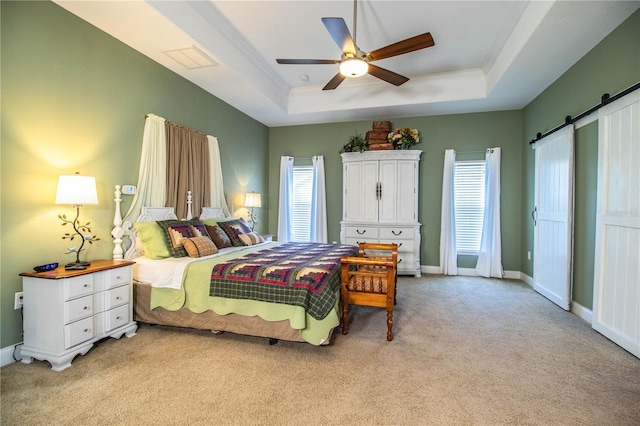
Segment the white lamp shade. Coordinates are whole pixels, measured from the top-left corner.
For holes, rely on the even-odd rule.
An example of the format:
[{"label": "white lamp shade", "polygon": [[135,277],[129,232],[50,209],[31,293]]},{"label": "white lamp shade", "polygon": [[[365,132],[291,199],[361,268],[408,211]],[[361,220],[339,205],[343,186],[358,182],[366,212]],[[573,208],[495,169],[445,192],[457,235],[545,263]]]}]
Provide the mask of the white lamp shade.
[{"label": "white lamp shade", "polygon": [[341,62],[339,68],[342,75],[346,77],[358,77],[362,76],[368,72],[368,63],[361,59],[355,58],[350,58],[352,59],[347,59]]},{"label": "white lamp shade", "polygon": [[65,175],[59,176],[56,198],[55,204],[87,205],[92,204],[98,204],[98,200],[96,187],[95,178],[91,176],[82,176],[77,174],[75,175]]},{"label": "white lamp shade", "polygon": [[253,193],[247,193],[245,199],[245,204],[244,202],[245,207],[261,207],[261,195],[258,193],[251,192]]}]

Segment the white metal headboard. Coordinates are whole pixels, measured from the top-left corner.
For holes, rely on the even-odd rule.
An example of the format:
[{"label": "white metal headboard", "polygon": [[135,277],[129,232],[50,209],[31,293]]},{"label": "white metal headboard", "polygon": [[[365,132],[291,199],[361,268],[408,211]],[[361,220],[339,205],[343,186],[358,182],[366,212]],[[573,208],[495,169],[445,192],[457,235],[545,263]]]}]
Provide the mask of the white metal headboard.
[{"label": "white metal headboard", "polygon": [[[113,260],[120,260],[125,259],[129,260],[139,256],[138,247],[136,247],[137,231],[131,222],[122,220],[120,205],[121,203],[121,186],[116,184],[114,193],[115,213],[113,223],[114,227],[111,233],[114,239]],[[174,207],[142,207],[142,212],[135,222],[146,222],[172,219],[177,220]],[[202,207],[201,220],[212,218],[217,218],[224,217],[223,209],[219,207]],[[188,191],[187,200],[187,219],[192,219],[192,200],[191,191]],[[125,252],[123,245],[127,247]]]}]

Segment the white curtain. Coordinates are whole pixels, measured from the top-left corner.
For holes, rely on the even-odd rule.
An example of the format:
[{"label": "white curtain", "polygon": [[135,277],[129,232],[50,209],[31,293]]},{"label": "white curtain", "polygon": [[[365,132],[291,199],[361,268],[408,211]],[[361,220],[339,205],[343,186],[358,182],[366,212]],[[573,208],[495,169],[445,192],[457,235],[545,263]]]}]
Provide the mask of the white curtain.
[{"label": "white curtain", "polygon": [[224,193],[224,187],[220,156],[219,147],[217,138],[209,135],[207,135],[209,146],[210,168],[210,177],[211,207],[221,207],[226,218],[230,216]]},{"label": "white curtain", "polygon": [[323,156],[315,156],[312,158],[313,168],[311,211],[310,242],[324,243],[328,243],[327,230],[326,197],[325,181],[324,162]]},{"label": "white curtain", "polygon": [[500,203],[500,165],[501,149],[497,147],[487,149],[486,153],[485,184],[485,198],[484,221],[482,234],[480,251],[476,267],[476,272],[481,276],[503,278],[503,271],[501,255],[501,234]]},{"label": "white curtain", "polygon": [[452,148],[445,151],[443,181],[441,219],[440,248],[440,266],[444,275],[458,275],[457,262],[456,237],[455,218],[454,173],[456,153]]},{"label": "white curtain", "polygon": [[124,216],[123,221],[135,222],[140,215],[142,207],[164,207],[166,200],[166,186],[167,162],[165,119],[149,113],[146,117],[143,135],[142,151],[141,156],[137,189],[127,214]]},{"label": "white curtain", "polygon": [[287,242],[291,241],[291,223],[292,201],[293,170],[294,158],[286,156],[281,157],[280,172],[279,204],[278,217],[277,240],[281,242]]}]

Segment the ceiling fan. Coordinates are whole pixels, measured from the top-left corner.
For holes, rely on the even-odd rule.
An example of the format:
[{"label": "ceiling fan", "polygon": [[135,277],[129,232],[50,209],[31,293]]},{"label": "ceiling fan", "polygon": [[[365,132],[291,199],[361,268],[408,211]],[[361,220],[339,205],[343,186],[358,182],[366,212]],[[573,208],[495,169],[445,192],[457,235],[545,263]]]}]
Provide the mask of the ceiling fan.
[{"label": "ceiling fan", "polygon": [[367,53],[363,52],[356,44],[357,8],[357,0],[354,0],[354,19],[353,28],[354,32],[353,39],[343,18],[331,17],[322,18],[322,22],[334,40],[343,51],[341,60],[319,59],[276,59],[276,63],[297,65],[310,64],[339,64],[340,70],[321,90],[334,90],[348,77],[357,77],[368,74],[395,85],[399,86],[409,80],[409,78],[372,64],[371,62],[408,53],[436,45],[429,32],[400,41]]}]

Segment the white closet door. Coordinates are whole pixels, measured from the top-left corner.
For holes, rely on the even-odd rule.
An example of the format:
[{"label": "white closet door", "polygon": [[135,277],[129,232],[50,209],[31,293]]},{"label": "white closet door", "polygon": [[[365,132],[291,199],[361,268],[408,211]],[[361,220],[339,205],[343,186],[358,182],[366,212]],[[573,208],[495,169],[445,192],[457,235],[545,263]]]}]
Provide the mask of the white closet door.
[{"label": "white closet door", "polygon": [[398,160],[381,160],[379,163],[379,176],[380,194],[378,207],[379,209],[378,221],[381,223],[393,223],[397,221],[397,212],[399,201],[397,198],[397,189],[399,185],[398,178]]},{"label": "white closet door", "polygon": [[571,300],[572,276],[572,246],[574,193],[574,125],[569,125],[535,143],[535,208],[533,214],[535,226],[534,237],[534,289],[564,309],[569,311]]},{"label": "white closet door", "polygon": [[636,356],[640,357],[640,92],[636,91],[613,103],[600,109],[599,114],[598,195],[596,223],[596,244],[594,282],[593,328],[612,340]]}]

